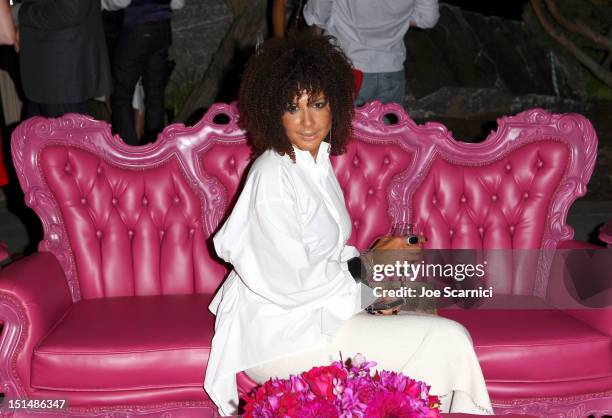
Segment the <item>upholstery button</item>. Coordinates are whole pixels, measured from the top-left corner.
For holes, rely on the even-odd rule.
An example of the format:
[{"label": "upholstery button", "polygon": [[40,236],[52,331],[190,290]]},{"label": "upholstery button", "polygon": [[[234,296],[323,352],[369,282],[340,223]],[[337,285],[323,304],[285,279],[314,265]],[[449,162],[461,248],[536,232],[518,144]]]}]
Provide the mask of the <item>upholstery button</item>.
[{"label": "upholstery button", "polygon": [[101,167],[98,167],[97,169],[97,173],[100,174],[102,174],[103,171]]},{"label": "upholstery button", "polygon": [[69,172],[70,174],[72,170],[70,164],[66,164],[64,170],[65,172],[69,174]]},{"label": "upholstery button", "polygon": [[526,191],[523,195],[523,198],[526,199],[529,197],[529,193],[527,192]]},{"label": "upholstery button", "polygon": [[465,196],[462,196],[460,200],[462,202],[460,203],[464,203],[468,200],[467,199]]},{"label": "upholstery button", "polygon": [[117,205],[117,200],[116,198],[112,198],[111,203],[112,201],[112,205],[115,205],[113,206]]},{"label": "upholstery button", "polygon": [[87,202],[87,201],[85,197],[82,197],[80,201],[81,203],[81,204],[85,205]]},{"label": "upholstery button", "polygon": [[353,160],[353,164],[356,166],[358,166],[360,162],[360,161],[357,155],[356,154]]},{"label": "upholstery button", "polygon": [[384,164],[387,165],[391,162],[390,161],[388,157],[385,157],[383,161]]},{"label": "upholstery button", "polygon": [[175,204],[178,204],[180,201],[179,197],[177,196],[175,196],[173,200]]},{"label": "upholstery button", "polygon": [[437,200],[434,196],[434,198],[432,198],[432,204],[435,205],[437,204]]},{"label": "upholstery button", "polygon": [[454,235],[454,231],[455,230],[451,229],[450,228],[449,233],[451,236]]},{"label": "upholstery button", "polygon": [[371,188],[369,189],[368,190],[368,195],[372,195],[374,194],[374,190]]},{"label": "upholstery button", "polygon": [[97,238],[101,238],[102,234],[102,231],[98,230],[97,229],[96,234]]},{"label": "upholstery button", "polygon": [[149,205],[148,204],[148,199],[145,197],[143,197],[142,201],[142,205],[145,206]]},{"label": "upholstery button", "polygon": [[496,201],[498,200],[498,196],[495,194],[491,196],[492,201]]},{"label": "upholstery button", "polygon": [[510,163],[507,163],[505,167],[506,171],[510,171],[511,169],[512,168]]},{"label": "upholstery button", "polygon": [[483,235],[482,234],[484,233],[484,229],[483,227],[479,227],[478,230],[479,234]]},{"label": "upholstery button", "polygon": [[353,227],[356,229],[360,228],[359,227],[359,222],[360,221],[357,220],[353,221]]},{"label": "upholstery button", "polygon": [[129,231],[128,229],[128,234],[129,238],[132,238],[134,234],[134,231],[130,229]]},{"label": "upholstery button", "polygon": [[189,234],[192,235],[195,233],[195,229],[194,228],[190,228],[189,230]]},{"label": "upholstery button", "polygon": [[542,168],[544,164],[542,160],[538,160],[537,165],[538,168]]},{"label": "upholstery button", "polygon": [[510,233],[513,233],[515,231],[515,227],[512,225],[508,227],[510,228],[509,229]]},{"label": "upholstery button", "polygon": [[231,167],[235,166],[235,159],[234,157],[230,157],[229,162],[230,166],[233,166]]},{"label": "upholstery button", "polygon": [[160,230],[159,233],[160,237],[163,237],[165,233],[165,232],[164,230]]}]

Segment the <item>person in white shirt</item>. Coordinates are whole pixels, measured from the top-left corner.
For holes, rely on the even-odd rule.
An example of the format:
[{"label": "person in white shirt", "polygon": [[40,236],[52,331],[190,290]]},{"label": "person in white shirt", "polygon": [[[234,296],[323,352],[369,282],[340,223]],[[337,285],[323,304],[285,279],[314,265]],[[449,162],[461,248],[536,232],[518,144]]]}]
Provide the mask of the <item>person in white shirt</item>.
[{"label": "person in white shirt", "polygon": [[309,0],[304,8],[304,17],[307,24],[321,28],[327,33],[335,37],[355,68],[363,72],[363,79],[360,91],[355,102],[358,106],[377,99],[383,103],[395,103],[404,104],[405,94],[405,77],[404,62],[407,56],[403,38],[410,27],[433,28],[439,19],[438,0]]},{"label": "person in white shirt", "polygon": [[[330,163],[329,155],[343,153],[351,132],[351,122],[354,115],[353,75],[345,55],[325,37],[305,36],[267,40],[250,60],[243,75],[238,104],[243,127],[249,132],[256,156],[240,195],[230,215],[213,239],[217,255],[234,266],[208,308],[216,315],[215,331],[203,386],[223,416],[237,413],[238,398],[235,374],[242,371],[260,384],[271,377],[287,377],[339,359],[339,352],[348,357],[361,353],[384,369],[401,371],[430,385],[433,394],[441,396],[443,408],[458,412],[489,413],[491,408],[483,377],[468,334],[458,323],[432,315],[406,314],[375,316],[361,311],[361,287],[349,271],[347,262],[360,255],[356,249],[345,244],[351,233],[351,223],[342,191]],[[404,237],[383,237],[375,249],[410,249]],[[388,309],[385,314],[398,313]]]}]

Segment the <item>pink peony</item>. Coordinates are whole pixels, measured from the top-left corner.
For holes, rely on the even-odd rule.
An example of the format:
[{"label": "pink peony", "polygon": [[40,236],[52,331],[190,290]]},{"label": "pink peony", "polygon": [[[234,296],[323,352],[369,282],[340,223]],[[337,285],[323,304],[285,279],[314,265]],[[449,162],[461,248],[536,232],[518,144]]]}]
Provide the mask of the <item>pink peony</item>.
[{"label": "pink peony", "polygon": [[334,365],[329,366],[315,367],[301,375],[308,384],[310,388],[315,395],[323,397],[330,400],[334,398],[334,379],[345,379],[348,375],[346,370]]}]

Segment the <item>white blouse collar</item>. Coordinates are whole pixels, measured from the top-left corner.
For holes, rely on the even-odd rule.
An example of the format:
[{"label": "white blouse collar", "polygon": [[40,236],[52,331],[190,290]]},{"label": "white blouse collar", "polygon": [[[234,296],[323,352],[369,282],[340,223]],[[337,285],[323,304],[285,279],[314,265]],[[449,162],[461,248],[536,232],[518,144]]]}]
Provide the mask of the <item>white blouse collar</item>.
[{"label": "white blouse collar", "polygon": [[329,152],[330,144],[326,142],[321,142],[317,154],[316,163],[309,150],[305,151],[293,146],[296,158],[296,163],[310,167],[325,167],[329,161]]}]

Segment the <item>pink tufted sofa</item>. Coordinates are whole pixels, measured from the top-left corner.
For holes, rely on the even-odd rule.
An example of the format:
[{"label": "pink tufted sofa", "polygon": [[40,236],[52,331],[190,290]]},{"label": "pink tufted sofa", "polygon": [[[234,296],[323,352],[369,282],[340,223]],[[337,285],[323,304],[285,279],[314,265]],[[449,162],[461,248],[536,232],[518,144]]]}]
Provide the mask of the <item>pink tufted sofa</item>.
[{"label": "pink tufted sofa", "polygon": [[[39,215],[46,233],[37,253],[0,270],[0,319],[4,324],[0,338],[0,385],[7,398],[68,398],[67,416],[100,416],[114,411],[116,416],[216,416],[216,410],[202,388],[215,320],[206,307],[228,270],[212,252],[210,238],[231,206],[249,163],[250,152],[233,106],[215,104],[196,126],[169,125],[155,144],[133,149],[111,135],[108,124],[72,114],[58,119],[31,118],[16,129],[12,142],[13,158],[27,202]],[[589,247],[572,241],[573,231],[565,222],[568,208],[585,191],[595,163],[597,140],[591,124],[579,114],[553,115],[538,108],[498,120],[498,129],[481,144],[457,143],[443,125],[433,123],[417,126],[399,106],[374,103],[358,110],[354,122],[354,138],[346,153],[333,161],[355,227],[349,243],[365,250],[377,236],[387,233],[394,219],[417,222],[429,238],[428,247],[452,249],[547,249],[534,262],[534,275],[522,268],[522,260],[512,260],[511,274],[495,284],[511,296],[525,296],[546,304],[551,261],[557,248]],[[525,310],[445,310],[440,313],[459,321],[470,330],[497,413],[576,416],[612,414],[612,310],[529,309]],[[396,113],[399,123],[388,126],[380,123],[384,113]],[[253,385],[243,373],[237,376],[242,392]],[[219,114],[230,116],[227,124],[214,123]]]}]

